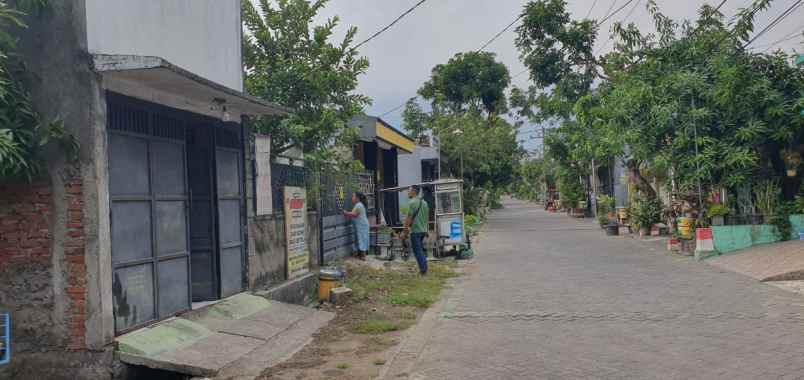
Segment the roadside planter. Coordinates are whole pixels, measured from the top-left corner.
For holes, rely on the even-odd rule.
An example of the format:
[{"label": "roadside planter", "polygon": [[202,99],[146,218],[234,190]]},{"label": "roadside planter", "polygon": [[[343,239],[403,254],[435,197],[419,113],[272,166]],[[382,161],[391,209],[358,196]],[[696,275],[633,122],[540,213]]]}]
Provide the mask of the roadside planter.
[{"label": "roadside planter", "polygon": [[606,226],[606,234],[609,236],[615,236],[619,235],[619,225],[616,223],[611,223]]},{"label": "roadside planter", "polygon": [[685,217],[682,217],[677,219],[678,230],[682,238],[688,239],[692,239],[692,225],[693,219]]}]

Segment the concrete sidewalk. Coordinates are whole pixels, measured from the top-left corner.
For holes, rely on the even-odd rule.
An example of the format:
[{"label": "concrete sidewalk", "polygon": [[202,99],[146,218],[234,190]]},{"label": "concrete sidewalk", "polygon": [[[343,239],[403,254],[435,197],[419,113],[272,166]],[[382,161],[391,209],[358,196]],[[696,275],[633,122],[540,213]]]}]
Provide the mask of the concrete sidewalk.
[{"label": "concrete sidewalk", "polygon": [[758,246],[709,259],[706,262],[718,268],[746,275],[760,281],[781,281],[804,280],[804,241],[797,240]]}]

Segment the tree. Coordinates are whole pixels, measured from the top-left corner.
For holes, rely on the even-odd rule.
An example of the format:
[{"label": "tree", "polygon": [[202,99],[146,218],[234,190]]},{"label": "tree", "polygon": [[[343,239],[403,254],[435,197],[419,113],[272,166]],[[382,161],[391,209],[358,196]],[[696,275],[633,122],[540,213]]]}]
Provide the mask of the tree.
[{"label": "tree", "polygon": [[418,94],[430,102],[435,110],[443,108],[452,112],[458,112],[473,109],[483,111],[491,117],[507,112],[507,105],[505,91],[510,82],[510,75],[505,65],[496,61],[494,53],[482,52],[458,53],[445,64],[440,64],[434,67],[430,79],[419,89]]},{"label": "tree", "polygon": [[43,173],[45,167],[42,155],[46,147],[52,143],[60,144],[72,157],[77,151],[76,139],[66,133],[61,122],[57,120],[50,121],[44,120],[34,108],[24,79],[26,75],[24,63],[16,53],[16,39],[11,35],[11,31],[27,28],[23,20],[27,13],[34,13],[47,4],[44,0],[22,0],[11,2],[0,1],[0,179],[25,179],[30,180]]},{"label": "tree", "polygon": [[[656,192],[642,173],[648,172],[672,175],[675,192],[695,204],[711,189],[718,186],[733,187],[748,183],[769,163],[778,162],[778,149],[802,138],[802,119],[797,117],[804,81],[802,70],[789,65],[781,55],[752,54],[744,49],[756,14],[770,5],[769,0],[759,0],[739,13],[732,28],[726,25],[721,14],[708,4],[702,7],[697,20],[677,24],[661,13],[653,0],[647,6],[658,33],[644,35],[633,25],[614,24],[615,50],[601,58],[590,57],[587,42],[595,40],[596,31],[585,23],[568,20],[563,1],[543,0],[529,3],[519,34],[520,51],[534,78],[535,85],[528,95],[520,94],[518,104],[531,108],[520,112],[533,114],[535,118],[559,115],[564,118],[551,150],[567,164],[581,163],[607,156],[624,157],[636,185],[646,198],[655,198]],[[592,72],[602,72],[597,88],[572,87],[575,91],[562,91],[569,85],[590,77]],[[542,52],[555,58],[547,61],[531,57],[532,52]],[[549,93],[536,98],[532,91]]]},{"label": "tree", "polygon": [[420,105],[417,103],[415,98],[412,98],[407,101],[402,115],[403,123],[403,127],[410,137],[416,140],[428,130],[428,126],[430,115],[422,109]]},{"label": "tree", "polygon": [[353,138],[355,133],[348,126],[349,119],[362,112],[363,107],[371,103],[368,97],[354,92],[358,84],[358,78],[365,73],[369,65],[368,59],[360,56],[353,44],[357,29],[351,26],[339,44],[329,42],[340,19],[336,17],[327,20],[321,25],[314,25],[315,18],[328,1],[286,0],[259,0],[259,12],[249,0],[242,0],[243,18],[246,30],[243,41],[243,55],[246,74],[245,85],[247,92],[255,96],[291,108],[293,113],[287,118],[265,117],[255,121],[256,131],[272,136],[272,154],[279,154],[293,147],[300,147],[309,155],[325,155],[336,140]]}]

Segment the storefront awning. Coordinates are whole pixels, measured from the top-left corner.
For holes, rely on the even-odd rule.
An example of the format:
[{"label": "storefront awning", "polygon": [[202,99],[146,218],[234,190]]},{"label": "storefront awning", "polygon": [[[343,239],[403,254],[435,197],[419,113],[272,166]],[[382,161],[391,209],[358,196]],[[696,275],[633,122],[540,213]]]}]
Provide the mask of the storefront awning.
[{"label": "storefront awning", "polygon": [[389,149],[396,146],[401,152],[399,153],[412,153],[416,146],[415,141],[402,132],[388,124],[379,117],[365,116],[361,116],[353,119],[351,124],[361,127],[360,139],[367,142],[376,141],[382,149]]},{"label": "storefront awning", "polygon": [[188,103],[203,107],[215,104],[224,106],[230,111],[245,115],[271,115],[282,116],[292,111],[288,108],[261,100],[217,83],[181,68],[159,57],[130,55],[114,55],[96,54],[92,56],[94,69],[106,78],[134,84],[152,90],[174,95],[185,99]]}]

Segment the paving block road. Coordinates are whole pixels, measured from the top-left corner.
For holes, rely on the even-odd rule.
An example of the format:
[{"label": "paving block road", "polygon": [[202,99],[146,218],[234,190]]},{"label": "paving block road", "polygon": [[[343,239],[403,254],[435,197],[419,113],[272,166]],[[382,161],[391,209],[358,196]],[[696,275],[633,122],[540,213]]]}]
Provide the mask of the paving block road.
[{"label": "paving block road", "polygon": [[608,237],[592,223],[542,211],[538,206],[515,200],[505,200],[505,208],[492,213],[482,231],[473,262],[466,265],[466,272],[410,333],[382,375],[388,379],[804,379],[804,296],[668,252],[657,245],[626,237]]}]

